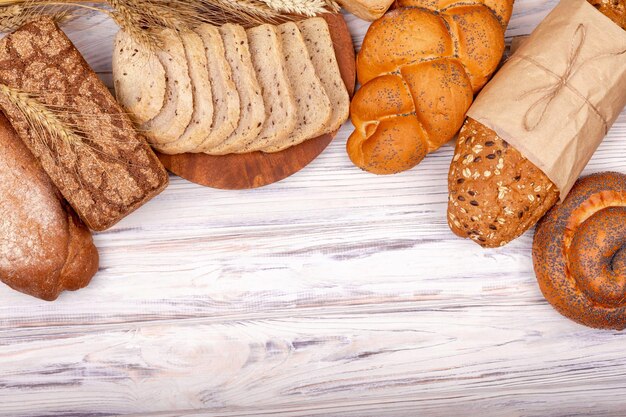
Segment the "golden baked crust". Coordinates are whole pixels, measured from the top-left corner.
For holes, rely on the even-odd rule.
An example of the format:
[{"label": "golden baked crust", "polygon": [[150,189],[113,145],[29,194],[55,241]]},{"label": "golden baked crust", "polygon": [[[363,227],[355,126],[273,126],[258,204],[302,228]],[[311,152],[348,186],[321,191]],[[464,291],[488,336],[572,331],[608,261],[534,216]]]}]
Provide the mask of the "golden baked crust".
[{"label": "golden baked crust", "polygon": [[167,173],[143,137],[137,133],[131,121],[71,42],[50,18],[42,18],[31,22],[0,40],[0,82],[10,87],[36,96],[39,101],[53,108],[63,110],[60,116],[66,123],[77,126],[84,137],[84,141],[68,143],[57,140],[52,144],[33,131],[27,119],[14,102],[1,95],[0,105],[20,137],[35,156],[58,189],[90,229],[101,230],[109,228],[164,189],[168,181]]},{"label": "golden baked crust", "polygon": [[553,307],[565,316],[577,322],[591,327],[622,330],[626,327],[626,185],[626,175],[617,173],[603,173],[586,177],[578,181],[563,203],[555,207],[539,222],[533,244],[533,261],[538,282],[543,294]]},{"label": "golden baked crust", "polygon": [[62,291],[79,289],[87,285],[98,269],[98,253],[92,241],[91,233],[66,204],[62,202],[57,190],[31,153],[17,136],[5,116],[0,113],[0,196],[0,219],[0,280],[16,290],[46,300],[55,300]]},{"label": "golden baked crust", "polygon": [[497,68],[504,50],[504,32],[512,7],[512,0],[494,2],[490,0],[455,1],[447,0],[399,0],[396,8],[370,26],[357,57],[357,75],[362,86],[352,100],[351,115],[355,130],[348,140],[347,151],[354,164],[363,169],[378,174],[391,174],[407,170],[418,164],[428,153],[434,151],[453,138],[463,124],[466,112],[473,100],[473,95],[481,89]]},{"label": "golden baked crust", "polygon": [[505,245],[522,234],[531,227],[558,201],[559,193],[557,189],[544,173],[490,129],[469,117],[460,133],[449,174],[449,188],[448,221],[451,230],[460,237],[472,239],[483,247],[497,247]]}]

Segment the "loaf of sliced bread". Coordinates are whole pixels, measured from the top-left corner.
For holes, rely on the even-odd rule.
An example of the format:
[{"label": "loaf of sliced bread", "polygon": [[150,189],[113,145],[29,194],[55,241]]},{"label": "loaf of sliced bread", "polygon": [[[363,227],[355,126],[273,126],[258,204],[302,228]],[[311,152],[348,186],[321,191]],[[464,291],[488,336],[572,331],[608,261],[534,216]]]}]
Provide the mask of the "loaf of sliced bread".
[{"label": "loaf of sliced bread", "polygon": [[265,121],[265,109],[261,91],[251,59],[246,32],[242,26],[233,24],[226,24],[219,29],[221,35],[224,42],[226,58],[231,67],[236,87],[239,94],[241,114],[237,128],[224,142],[207,150],[206,153],[217,155],[236,153],[259,134]]},{"label": "loaf of sliced bread", "polygon": [[173,29],[162,29],[159,34],[164,47],[156,53],[163,65],[166,75],[166,92],[164,106],[156,117],[140,126],[148,139],[153,145],[160,145],[178,140],[184,133],[191,121],[194,107],[193,94],[190,75],[184,48],[181,38]]},{"label": "loaf of sliced bread", "polygon": [[156,117],[163,107],[166,93],[166,76],[164,67],[156,55],[139,44],[128,34],[121,29],[116,35],[112,61],[113,76],[116,95],[118,101],[137,124],[142,124]]},{"label": "loaf of sliced bread", "polygon": [[327,124],[331,116],[331,103],[325,92],[320,79],[317,75],[307,49],[303,36],[295,23],[289,22],[278,26],[281,41],[283,49],[285,67],[297,105],[298,119],[296,126],[290,135],[284,140],[272,143],[261,150],[267,152],[277,152],[296,145],[315,137]]},{"label": "loaf of sliced bread", "polygon": [[319,135],[336,131],[348,119],[349,115],[350,98],[346,87],[341,75],[328,25],[325,19],[319,17],[315,17],[298,22],[298,26],[303,36],[310,56],[317,74],[331,103],[332,113],[328,124],[317,134]]},{"label": "loaf of sliced bread", "polygon": [[290,83],[284,68],[282,47],[278,36],[276,26],[266,24],[246,30],[253,63],[262,92],[265,108],[266,118],[261,131],[258,136],[244,146],[239,152],[248,152],[260,150],[269,144],[284,141],[295,128],[297,121],[297,107]]},{"label": "loaf of sliced bread", "polygon": [[226,59],[224,43],[217,27],[207,24],[202,24],[194,30],[201,38],[204,45],[207,62],[212,94],[214,111],[213,124],[210,132],[204,140],[191,152],[205,152],[225,141],[234,131],[238,125],[241,112],[239,95],[234,82],[231,67]]},{"label": "loaf of sliced bread", "polygon": [[185,56],[188,63],[194,102],[192,118],[190,123],[181,137],[176,141],[160,145],[155,145],[156,149],[163,153],[170,154],[178,154],[192,151],[198,147],[210,134],[213,123],[214,108],[213,104],[211,84],[209,80],[209,75],[207,57],[201,37],[196,32],[187,31],[180,34],[185,51]]}]

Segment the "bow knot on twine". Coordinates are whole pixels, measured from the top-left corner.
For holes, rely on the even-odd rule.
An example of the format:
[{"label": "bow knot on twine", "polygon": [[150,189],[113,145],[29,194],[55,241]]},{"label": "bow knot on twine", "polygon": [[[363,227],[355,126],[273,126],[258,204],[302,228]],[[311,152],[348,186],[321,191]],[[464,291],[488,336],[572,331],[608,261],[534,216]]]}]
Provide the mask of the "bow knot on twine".
[{"label": "bow knot on twine", "polygon": [[597,116],[603,125],[606,134],[610,128],[609,123],[606,118],[594,104],[583,94],[571,85],[570,81],[576,74],[580,70],[588,63],[607,57],[614,57],[626,54],[626,50],[615,53],[606,53],[588,59],[580,63],[578,62],[587,37],[587,30],[584,24],[580,23],[577,27],[574,33],[567,62],[566,68],[563,74],[558,74],[533,58],[522,54],[516,54],[515,57],[525,60],[540,68],[555,78],[557,81],[546,86],[535,88],[523,94],[519,100],[523,100],[532,95],[541,94],[537,100],[530,106],[525,115],[523,120],[526,131],[533,131],[544,121],[553,102],[564,90],[568,90],[581,99],[584,105],[586,104]]}]

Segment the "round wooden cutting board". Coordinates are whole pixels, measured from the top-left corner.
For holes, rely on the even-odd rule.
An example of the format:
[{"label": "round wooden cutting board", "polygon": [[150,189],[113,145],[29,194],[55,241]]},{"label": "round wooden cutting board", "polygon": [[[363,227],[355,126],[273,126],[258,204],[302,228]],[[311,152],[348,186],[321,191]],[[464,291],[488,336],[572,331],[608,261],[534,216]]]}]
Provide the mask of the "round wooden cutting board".
[{"label": "round wooden cutting board", "polygon": [[[255,152],[244,154],[232,154],[221,156],[213,156],[205,154],[188,154],[173,155],[157,154],[168,171],[197,184],[220,189],[248,189],[260,187],[277,182],[294,174],[309,164],[328,146],[337,132],[321,136],[280,152],[268,154],[260,152]],[[348,89],[350,96],[354,93],[356,76],[355,55],[351,36],[347,26],[341,14],[330,14],[324,16],[328,23],[342,77]]]}]

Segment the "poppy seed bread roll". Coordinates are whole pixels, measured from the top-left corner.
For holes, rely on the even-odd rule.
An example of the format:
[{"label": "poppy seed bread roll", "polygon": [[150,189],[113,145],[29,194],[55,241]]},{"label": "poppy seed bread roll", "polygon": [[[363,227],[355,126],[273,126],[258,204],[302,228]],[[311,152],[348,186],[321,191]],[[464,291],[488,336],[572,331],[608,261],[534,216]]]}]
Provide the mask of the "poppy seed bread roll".
[{"label": "poppy seed bread roll", "polygon": [[422,161],[428,153],[436,150],[455,136],[461,127],[474,96],[486,83],[500,63],[505,48],[504,34],[513,6],[513,0],[399,0],[396,8],[372,24],[368,30],[357,58],[357,75],[362,86],[351,101],[351,116],[355,129],[347,142],[347,151],[353,163],[361,169],[377,174],[393,174],[410,169]]}]

